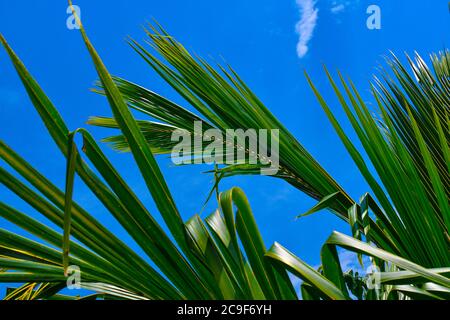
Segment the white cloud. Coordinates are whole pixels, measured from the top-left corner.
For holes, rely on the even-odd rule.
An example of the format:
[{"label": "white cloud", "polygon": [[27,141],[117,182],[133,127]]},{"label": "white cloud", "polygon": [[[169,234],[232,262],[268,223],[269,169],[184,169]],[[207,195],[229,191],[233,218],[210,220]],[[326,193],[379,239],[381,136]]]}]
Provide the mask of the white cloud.
[{"label": "white cloud", "polygon": [[341,3],[342,4],[337,4],[330,9],[333,14],[337,14],[345,10],[345,5]]},{"label": "white cloud", "polygon": [[[363,268],[360,264],[358,260],[357,254],[353,252],[345,250],[339,250],[338,254],[341,265],[343,272],[345,272],[350,269],[357,272],[361,274],[365,274],[365,270]],[[367,256],[363,256],[363,262],[364,266],[366,266],[370,265],[370,260]]]},{"label": "white cloud", "polygon": [[332,0],[330,3],[330,12],[335,15],[337,15],[345,11],[348,11],[353,9],[358,6],[359,6],[360,2],[360,0],[351,0],[353,1],[345,0]]},{"label": "white cloud", "polygon": [[305,56],[309,49],[308,45],[313,36],[313,33],[317,23],[318,15],[318,10],[315,6],[316,2],[315,0],[296,0],[297,5],[299,8],[301,18],[296,25],[296,31],[299,36],[299,40],[297,44],[297,54],[300,59]]}]

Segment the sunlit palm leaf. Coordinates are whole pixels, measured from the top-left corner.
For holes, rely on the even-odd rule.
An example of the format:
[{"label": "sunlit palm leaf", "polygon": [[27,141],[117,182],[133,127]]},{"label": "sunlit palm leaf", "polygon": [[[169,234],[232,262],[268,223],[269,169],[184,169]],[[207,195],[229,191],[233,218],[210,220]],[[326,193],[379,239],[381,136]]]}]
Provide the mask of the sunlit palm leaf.
[{"label": "sunlit palm leaf", "polygon": [[[312,197],[318,200],[329,194],[339,191],[343,194],[342,201],[333,204],[333,208],[346,219],[346,209],[353,201],[343,190],[273,115],[244,83],[233,70],[220,67],[220,72],[215,71],[213,67],[201,58],[192,56],[172,37],[161,28],[158,29],[150,26],[151,30],[147,32],[150,45],[166,60],[167,65],[135,41],[130,41],[131,45],[146,62],[192,106],[201,114],[201,118],[155,93],[129,81],[115,77],[115,83],[130,107],[162,122],[162,125],[147,121],[141,121],[140,126],[150,146],[158,153],[169,153],[174,144],[170,142],[170,128],[185,130],[194,135],[194,121],[202,121],[204,130],[215,127],[226,134],[225,129],[280,129],[280,160],[279,171],[276,176],[285,180]],[[116,148],[123,151],[129,150],[129,144],[123,135],[105,139]],[[90,124],[109,127],[117,127],[114,120],[97,117],[93,117],[89,119]],[[228,175],[239,174],[253,174],[261,172],[245,168],[228,167]],[[164,134],[149,134],[159,130],[166,130]]]}]

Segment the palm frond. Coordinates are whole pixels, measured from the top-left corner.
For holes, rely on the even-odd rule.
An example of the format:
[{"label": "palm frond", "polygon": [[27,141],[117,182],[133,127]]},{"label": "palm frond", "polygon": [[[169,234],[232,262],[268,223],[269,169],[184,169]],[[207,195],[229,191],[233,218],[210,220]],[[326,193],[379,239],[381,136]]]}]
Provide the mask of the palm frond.
[{"label": "palm frond", "polygon": [[[448,239],[448,130],[449,52],[433,57],[434,77],[421,59],[417,58],[413,68],[418,84],[409,83],[407,72],[397,62],[393,68],[400,86],[387,78],[372,90],[382,115],[381,119],[374,118],[352,83],[340,79],[349,103],[329,75],[331,83],[379,176],[371,172],[312,82],[313,89],[334,127],[372,189],[377,201],[366,193],[359,202],[353,201],[254,95],[232,69],[216,71],[202,59],[193,57],[161,28],[148,34],[152,45],[168,62],[163,63],[136,42],[131,42],[137,52],[200,113],[199,117],[149,90],[110,75],[78,19],[83,38],[101,81],[102,92],[108,99],[114,118],[91,118],[91,124],[120,129],[121,135],[109,139],[117,148],[131,152],[152,197],[169,231],[164,230],[116,169],[86,129],[70,131],[52,103],[2,36],[0,41],[6,49],[29,96],[53,140],[67,160],[65,193],[0,140],[0,157],[15,174],[0,167],[0,182],[57,227],[53,228],[0,201],[0,216],[40,239],[34,240],[0,228],[0,283],[24,283],[21,287],[8,290],[8,299],[271,299],[298,299],[288,272],[302,278],[301,293],[304,299],[352,299],[352,294],[361,299],[446,299],[450,291]],[[278,176],[319,201],[306,215],[328,207],[349,223],[352,237],[334,231],[321,249],[321,266],[316,270],[277,243],[267,250],[249,203],[243,191],[236,187],[218,194],[218,209],[202,220],[197,214],[184,222],[153,156],[168,152],[172,145],[166,140],[175,128],[193,132],[193,121],[202,121],[206,128],[247,128],[280,129],[280,172]],[[141,257],[71,198],[76,174],[142,250],[147,257]],[[379,269],[381,288],[373,289],[364,284],[366,279],[341,269],[338,247],[372,258],[371,263]],[[69,264],[80,267],[81,287],[96,292],[88,297],[70,297],[57,293],[66,284]],[[240,174],[258,174],[255,166],[244,163],[220,169],[217,178]],[[161,122],[137,121],[129,108],[137,109]],[[73,140],[77,133],[84,139],[80,150]],[[145,260],[148,256],[156,268]]]},{"label": "palm frond", "polygon": [[[35,209],[69,234],[65,218],[70,209],[71,224],[70,235],[81,242],[82,246],[73,241],[64,242],[62,234],[2,203],[2,216],[59,249],[54,249],[48,246],[0,229],[0,245],[5,246],[0,262],[0,267],[9,270],[0,275],[0,282],[58,282],[65,281],[64,269],[68,263],[80,266],[84,287],[111,295],[123,293],[120,298],[175,299],[248,298],[295,299],[296,295],[286,273],[274,270],[264,259],[265,249],[246,199],[241,191],[234,189],[221,195],[220,213],[216,212],[205,223],[195,217],[184,224],[179,216],[150,150],[128,108],[121,104],[122,99],[104,66],[84,33],[83,34],[98,71],[109,91],[112,108],[123,121],[120,126],[131,142],[134,134],[136,146],[147,154],[136,152],[135,157],[144,176],[153,172],[154,176],[149,176],[149,188],[168,224],[176,241],[173,243],[114,168],[87,131],[82,129],[69,133],[62,118],[3,38],[3,42],[34,104],[51,135],[68,160],[68,179],[66,189],[73,188],[72,174],[77,174],[125,228],[158,267],[164,275],[160,274],[111,234],[87,212],[65,195],[5,144],[1,142],[1,156],[12,168],[37,189],[33,190],[3,169],[0,175],[5,186],[31,204]],[[76,148],[68,148],[76,132],[83,136],[84,146],[81,152]],[[100,179],[83,159],[82,154],[86,156],[105,181]],[[61,249],[70,248],[67,263]],[[105,239],[109,251],[102,248],[101,239]],[[233,205],[240,209],[234,213]],[[184,251],[182,255],[178,246]]]},{"label": "palm frond", "polygon": [[[344,90],[340,90],[327,70],[327,75],[336,94],[376,171],[377,176],[369,171],[360,153],[349,139],[313,83],[308,79],[319,101],[348,151],[371,187],[381,206],[377,209],[375,201],[371,200],[372,206],[367,206],[375,215],[378,226],[398,249],[402,256],[427,267],[444,267],[450,265],[449,240],[448,236],[450,215],[449,196],[449,176],[447,156],[449,149],[448,128],[449,98],[446,93],[449,89],[448,82],[450,75],[443,66],[447,65],[449,53],[447,51],[432,57],[434,68],[434,75],[419,55],[415,61],[408,60],[416,80],[411,76],[397,58],[389,60],[396,80],[385,74],[383,83],[376,78],[376,85],[371,87],[381,118],[374,117],[351,80],[346,81],[339,73],[340,83]],[[387,243],[382,248],[395,252],[393,247]]]},{"label": "palm frond", "polygon": [[[213,128],[218,129],[226,136],[226,129],[280,129],[279,140],[279,169],[275,177],[281,178],[312,197],[318,200],[331,193],[338,192],[343,193],[342,202],[336,202],[332,208],[346,220],[346,208],[354,202],[337,183],[317,162],[255,95],[231,67],[226,68],[219,65],[219,72],[203,59],[191,55],[187,50],[165,31],[161,28],[151,26],[146,32],[149,38],[148,42],[153,49],[164,58],[166,63],[159,59],[136,41],[130,39],[130,44],[135,51],[194,108],[200,113],[201,117],[151,91],[129,81],[119,78],[114,78],[116,84],[129,106],[163,123],[157,123],[145,120],[139,122],[140,127],[152,149],[161,154],[170,153],[173,145],[168,136],[175,130],[184,130],[194,136],[194,121],[201,121],[204,131]],[[127,139],[122,135],[104,139],[113,144],[113,147],[121,151],[130,150]],[[117,127],[115,120],[102,117],[90,117],[88,124],[106,127]],[[258,172],[249,168],[228,166],[224,168],[228,175],[241,174],[254,174]],[[101,90],[95,91],[105,94],[104,87],[100,84]],[[235,150],[246,146],[235,144]],[[258,157],[264,156],[258,153]]]}]

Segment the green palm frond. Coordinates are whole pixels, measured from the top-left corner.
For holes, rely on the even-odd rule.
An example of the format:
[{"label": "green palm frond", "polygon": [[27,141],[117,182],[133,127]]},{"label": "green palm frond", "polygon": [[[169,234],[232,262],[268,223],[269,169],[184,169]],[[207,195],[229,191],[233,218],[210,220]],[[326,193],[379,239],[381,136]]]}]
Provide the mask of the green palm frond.
[{"label": "green palm frond", "polygon": [[[429,267],[446,266],[449,262],[448,244],[449,212],[449,122],[448,118],[449,100],[449,51],[431,57],[433,71],[429,68],[420,56],[408,60],[412,74],[395,56],[387,61],[394,76],[385,71],[382,76],[383,82],[376,77],[372,90],[380,117],[374,116],[351,81],[346,81],[339,75],[344,91],[340,90],[328,72],[326,72],[339,99],[378,175],[371,172],[361,153],[348,138],[313,84],[310,82],[321,104],[358,167],[372,189],[375,199],[366,194],[359,204],[354,202],[320,166],[279,122],[230,67],[217,71],[203,59],[191,55],[172,37],[161,28],[152,27],[147,33],[150,46],[165,59],[165,63],[135,41],[130,41],[132,48],[192,106],[200,113],[205,128],[218,128],[223,131],[229,128],[280,128],[280,170],[278,176],[321,202],[307,214],[328,207],[351,225],[353,235],[359,239],[363,237],[392,253],[398,254]],[[151,91],[124,79],[114,79],[129,106],[161,122],[139,121],[140,127],[152,149],[157,153],[169,153],[173,145],[169,138],[173,130],[182,129],[194,134],[193,123],[201,118]],[[237,164],[219,169],[221,178],[239,174],[259,174],[259,169],[247,164]],[[119,150],[127,151],[128,145],[126,138],[119,135],[104,139]],[[113,119],[94,117],[89,120],[90,124],[112,128],[117,127]],[[430,253],[428,247],[436,248]]]},{"label": "green palm frond", "polygon": [[66,286],[65,282],[60,283],[56,282],[54,283],[28,283],[21,286],[17,288],[8,288],[4,300],[42,300],[49,299],[55,296],[62,289]]},{"label": "green palm frond", "polygon": [[[130,40],[130,44],[137,53],[193,107],[200,113],[201,117],[151,91],[129,81],[119,78],[114,78],[116,85],[127,102],[128,106],[160,122],[139,121],[139,125],[148,143],[156,154],[170,153],[174,145],[169,138],[174,130],[184,130],[194,136],[194,121],[201,121],[204,131],[213,128],[219,129],[226,136],[226,129],[279,129],[279,169],[275,177],[281,178],[315,199],[319,200],[332,192],[342,192],[342,202],[333,203],[333,209],[346,220],[346,208],[354,202],[337,183],[317,162],[255,95],[231,67],[225,68],[219,65],[220,71],[216,70],[202,58],[192,56],[182,45],[161,28],[151,27],[147,32],[150,46],[165,59],[165,63],[135,41]],[[260,174],[253,166],[228,166],[223,169],[225,176],[240,174]],[[130,151],[128,141],[123,134],[104,139],[120,151]],[[119,128],[114,119],[101,117],[91,117],[88,123],[93,125],[114,128]],[[246,147],[236,144],[234,149]],[[104,89],[96,91],[104,94]]]},{"label": "green palm frond", "polygon": [[[53,140],[67,160],[66,185],[63,192],[1,140],[0,157],[11,169],[0,168],[0,182],[57,227],[53,228],[0,201],[0,216],[39,239],[33,240],[0,227],[0,283],[24,283],[21,287],[8,290],[8,299],[253,299],[298,299],[289,274],[302,278],[301,293],[304,299],[344,300],[353,298],[366,299],[446,299],[450,291],[448,237],[448,103],[449,81],[448,52],[433,58],[434,77],[419,59],[415,71],[419,84],[402,83],[406,75],[400,64],[396,65],[400,87],[388,78],[373,91],[382,113],[382,119],[373,118],[353,85],[342,80],[350,105],[330,77],[333,87],[377,172],[378,178],[369,171],[360,154],[345,134],[318,91],[313,85],[318,99],[371,188],[376,199],[367,194],[358,202],[353,201],[254,95],[233,70],[221,68],[221,75],[202,59],[193,57],[161,28],[148,34],[154,47],[166,60],[167,66],[134,41],[133,48],[200,113],[199,117],[149,90],[111,76],[78,21],[83,38],[99,77],[102,92],[108,99],[114,118],[92,118],[90,123],[120,129],[120,135],[109,139],[119,149],[130,152],[167,227],[167,233],[122,177],[87,130],[81,129],[70,131],[52,103],[2,36],[0,40],[6,49],[29,96]],[[305,215],[328,207],[350,224],[352,237],[334,231],[322,248],[320,269],[314,269],[278,243],[267,250],[249,203],[243,191],[236,187],[218,194],[218,209],[204,219],[196,215],[184,222],[155,159],[155,154],[168,153],[172,145],[167,139],[175,128],[193,132],[192,122],[201,120],[207,128],[247,128],[280,129],[280,172],[279,176],[320,202]],[[71,198],[76,174],[146,255],[140,256]],[[341,268],[338,247],[372,258],[370,263],[379,269],[380,288],[374,289],[365,284],[366,279]],[[71,264],[80,267],[81,287],[96,292],[88,297],[74,297],[58,294],[67,282],[68,268]],[[219,169],[219,177],[238,174],[257,174],[254,167],[242,164]],[[161,122],[137,121],[129,108],[135,108]],[[80,150],[73,140],[77,133],[84,140]]]},{"label": "green palm frond", "polygon": [[[133,153],[143,175],[148,177],[150,191],[176,242],[172,241],[142,204],[102,152],[88,132],[82,129],[70,133],[57,111],[3,38],[1,38],[33,102],[50,134],[68,159],[67,181],[66,190],[73,188],[72,174],[76,173],[141,247],[162,272],[158,272],[107,230],[78,204],[56,187],[5,144],[1,142],[1,158],[26,181],[35,187],[36,192],[5,170],[1,168],[1,180],[3,184],[51,221],[64,230],[64,235],[52,229],[3,203],[1,205],[1,216],[38,237],[45,242],[60,249],[54,249],[49,246],[0,229],[0,244],[6,249],[0,258],[0,267],[9,270],[0,275],[0,282],[41,282],[60,283],[66,281],[65,270],[69,264],[80,266],[83,288],[122,298],[171,299],[247,299],[251,298],[294,299],[296,295],[285,271],[275,270],[264,258],[266,251],[249,206],[242,191],[233,189],[220,195],[220,211],[215,212],[204,222],[195,216],[185,224],[181,219],[151,152],[127,106],[123,102],[119,92],[85,34],[83,34],[100,76],[107,90],[112,108],[128,141],[133,141],[138,147]],[[83,150],[79,152],[72,140],[75,133],[82,135],[84,142]],[[86,156],[105,181],[97,176],[86,161],[82,159],[82,155]],[[84,246],[70,240],[69,234],[81,242]],[[70,209],[70,229],[67,224],[67,213]],[[68,261],[63,263],[68,252]],[[233,205],[239,209],[234,213]]]},{"label": "green palm frond", "polygon": [[[434,74],[418,55],[415,61],[408,60],[416,81],[407,71],[397,58],[389,59],[396,81],[385,73],[383,82],[377,79],[372,91],[381,115],[379,119],[374,117],[351,81],[347,81],[339,74],[340,82],[344,90],[343,94],[327,71],[328,76],[333,88],[376,171],[377,176],[369,171],[360,153],[346,135],[327,104],[309,78],[310,83],[319,101],[353,159],[371,187],[380,204],[378,209],[375,201],[367,198],[364,202],[368,201],[373,205],[365,205],[365,210],[369,210],[375,214],[378,225],[397,248],[399,253],[404,257],[428,267],[444,267],[450,265],[449,238],[449,221],[450,217],[449,194],[450,183],[448,166],[449,138],[449,124],[448,119],[450,104],[448,95],[450,74],[445,72],[445,67],[448,63],[449,54],[448,51],[432,56]],[[361,217],[358,223],[362,224]]]}]

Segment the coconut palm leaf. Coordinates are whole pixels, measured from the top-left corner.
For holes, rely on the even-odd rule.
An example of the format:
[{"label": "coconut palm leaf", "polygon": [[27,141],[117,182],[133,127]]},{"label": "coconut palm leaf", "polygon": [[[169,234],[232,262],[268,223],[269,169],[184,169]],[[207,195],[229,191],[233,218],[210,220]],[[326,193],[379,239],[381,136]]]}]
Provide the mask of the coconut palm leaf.
[{"label": "coconut palm leaf", "polygon": [[[213,128],[220,130],[226,138],[226,129],[279,129],[279,169],[275,177],[282,178],[307,194],[318,200],[329,194],[339,191],[343,195],[342,200],[333,204],[333,208],[346,219],[347,207],[354,202],[337,183],[317,162],[294,137],[274,116],[245,84],[233,69],[219,66],[220,73],[204,60],[198,57],[194,57],[161,27],[149,26],[150,30],[146,30],[150,46],[165,59],[165,63],[135,41],[130,40],[130,44],[137,53],[193,107],[200,113],[201,117],[151,91],[129,81],[115,77],[115,82],[130,108],[135,109],[159,121],[158,123],[144,120],[139,121],[139,126],[151,148],[158,154],[170,153],[174,144],[169,138],[174,130],[184,130],[194,136],[194,121],[201,121],[204,131]],[[260,174],[260,167],[239,167],[229,166],[224,168],[228,176],[236,174]],[[123,151],[129,151],[129,144],[124,134],[104,139],[117,149]],[[113,118],[91,117],[87,123],[98,126],[118,128],[117,122]],[[233,149],[246,148],[236,142]],[[105,94],[104,86],[99,82],[101,89],[96,91]],[[197,156],[195,151],[185,156]],[[248,152],[245,159],[235,159],[243,162],[248,158]],[[265,155],[258,153],[258,160]],[[225,153],[227,148],[223,147]]]},{"label": "coconut palm leaf", "polygon": [[[203,59],[191,55],[172,37],[160,27],[150,27],[148,44],[166,61],[161,60],[135,41],[129,42],[143,59],[202,115],[197,116],[151,91],[129,81],[119,78],[113,78],[129,106],[161,122],[139,121],[140,128],[146,135],[148,143],[157,154],[169,153],[174,144],[168,138],[174,130],[185,130],[194,135],[193,122],[201,120],[205,129],[213,127],[224,131],[228,128],[280,128],[280,171],[277,176],[291,183],[320,202],[307,215],[324,208],[329,208],[350,224],[354,236],[359,239],[363,236],[380,247],[429,267],[447,266],[449,262],[448,233],[450,215],[448,201],[450,181],[449,177],[448,120],[449,94],[449,51],[432,56],[433,72],[420,56],[407,60],[413,71],[412,76],[395,56],[387,61],[395,77],[383,72],[384,82],[376,78],[373,90],[374,98],[382,118],[375,118],[351,81],[346,81],[340,76],[343,94],[327,71],[332,86],[355,130],[378,175],[373,174],[365,162],[362,154],[347,137],[313,83],[309,80],[318,99],[361,172],[371,187],[375,197],[366,194],[357,205],[341,188],[334,188],[335,192],[323,193],[329,186],[338,185],[312,158],[257,98],[231,68],[217,71]],[[219,169],[222,178],[238,174],[260,174],[259,167],[248,164],[236,164]],[[112,143],[114,148],[127,152],[128,144],[124,136],[118,135],[104,140]],[[95,117],[89,120],[90,124],[116,128],[115,119]],[[436,249],[429,253],[430,247]]]},{"label": "coconut palm leaf", "polygon": [[[25,283],[20,287],[9,291],[9,298],[34,299],[72,299],[57,293],[67,279],[68,266],[75,265],[80,269],[81,287],[97,293],[85,299],[296,299],[297,295],[289,278],[288,271],[302,279],[301,291],[304,299],[351,299],[354,291],[363,299],[398,298],[443,299],[450,289],[446,228],[448,203],[444,201],[448,191],[442,164],[448,157],[448,151],[436,152],[434,148],[448,145],[445,123],[439,113],[433,113],[437,133],[435,138],[426,137],[428,128],[409,106],[405,110],[410,122],[408,144],[395,128],[399,126],[390,118],[381,94],[375,94],[383,115],[383,127],[370,114],[352,85],[343,84],[351,104],[357,115],[352,113],[331,78],[332,84],[378,173],[383,187],[362,162],[359,153],[345,134],[315,87],[314,91],[352,156],[371,186],[380,205],[367,193],[359,203],[354,202],[263,105],[233,71],[221,70],[223,77],[201,58],[195,59],[163,30],[149,35],[155,47],[176,70],[171,69],[134,41],[133,46],[149,64],[202,114],[200,118],[152,92],[111,76],[88,38],[84,28],[75,13],[84,41],[100,79],[100,85],[110,104],[114,119],[92,119],[93,123],[119,129],[121,135],[114,139],[131,152],[152,197],[169,231],[165,231],[122,177],[86,129],[70,131],[52,103],[2,36],[0,40],[6,49],[29,96],[53,140],[67,159],[66,184],[64,193],[4,143],[0,140],[0,156],[15,174],[0,167],[0,182],[57,227],[52,228],[0,201],[0,216],[40,239],[34,240],[0,228],[0,283]],[[327,207],[350,223],[353,237],[334,232],[321,249],[321,268],[316,270],[277,243],[267,250],[245,194],[238,187],[218,194],[218,209],[203,220],[196,214],[184,223],[153,155],[167,152],[171,144],[164,141],[173,127],[192,132],[192,122],[202,118],[206,128],[276,128],[281,130],[280,141],[280,176],[320,202],[308,214]],[[129,234],[147,257],[141,257],[71,198],[76,174]],[[372,263],[379,268],[382,294],[362,285],[364,281],[342,270],[337,247],[372,257]],[[436,73],[442,75],[440,91],[428,83],[423,88],[433,101],[445,102],[440,93],[447,92],[446,66],[435,61]],[[256,174],[256,168],[245,163],[220,169],[218,178],[236,174]],[[136,121],[129,107],[143,111],[162,123]],[[77,133],[83,138],[83,148],[79,149],[73,140]],[[420,82],[431,82],[426,73],[419,73]],[[433,245],[429,252],[421,251],[425,245]],[[159,142],[147,141],[153,136],[158,137]],[[380,145],[369,146],[369,138]],[[393,193],[396,187],[410,188]],[[415,226],[414,219],[426,225]],[[412,159],[419,153],[423,160]],[[150,258],[155,268],[145,258]]]},{"label": "coconut palm leaf", "polygon": [[[73,174],[78,174],[86,184],[131,235],[163,273],[164,277],[110,233],[68,196],[69,192],[63,193],[5,144],[1,143],[2,157],[24,180],[36,187],[36,192],[5,170],[1,171],[2,183],[63,230],[64,235],[4,204],[0,207],[2,216],[57,248],[56,249],[0,229],[0,244],[7,249],[0,259],[0,267],[7,269],[0,277],[0,282],[58,282],[65,281],[64,271],[69,263],[80,267],[83,287],[99,292],[124,298],[168,299],[255,298],[297,298],[285,272],[276,271],[264,259],[265,250],[247,201],[241,191],[234,189],[221,195],[220,213],[214,212],[206,224],[195,217],[185,224],[180,217],[151,152],[128,109],[100,59],[83,32],[84,38],[100,76],[108,90],[113,111],[117,113],[116,118],[121,119],[123,132],[130,135],[128,141],[134,139],[139,151],[134,154],[138,165],[142,166],[143,175],[148,175],[149,188],[176,242],[172,242],[120,176],[87,131],[80,129],[70,133],[54,107],[3,38],[1,38],[35,106],[53,138],[68,159],[66,191],[73,188]],[[81,152],[76,148],[72,137],[77,133],[83,136],[84,146]],[[104,180],[100,180],[81,155],[86,156]],[[102,247],[102,238],[111,245],[108,251]],[[83,246],[69,239],[75,237]],[[233,204],[240,209],[234,214]],[[225,235],[233,239],[232,243],[228,242]]]},{"label": "coconut palm leaf", "polygon": [[[434,75],[419,56],[409,62],[417,81],[413,81],[403,65],[394,57],[391,63],[397,82],[385,75],[385,83],[377,80],[372,89],[373,96],[381,113],[381,119],[374,118],[353,84],[339,75],[344,94],[328,73],[330,82],[379,177],[369,171],[360,154],[346,135],[311,80],[310,83],[319,101],[353,159],[371,187],[381,206],[377,208],[375,201],[370,200],[371,205],[365,205],[367,209],[372,209],[378,221],[378,225],[392,241],[403,256],[424,266],[436,268],[450,266],[449,240],[448,236],[450,215],[449,196],[449,176],[447,156],[448,152],[448,116],[450,105],[448,101],[448,79],[450,74],[445,74],[443,66],[448,64],[449,55],[447,51],[432,57],[434,68]],[[393,248],[385,247],[389,251],[394,252]]]}]

